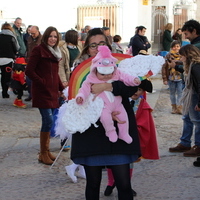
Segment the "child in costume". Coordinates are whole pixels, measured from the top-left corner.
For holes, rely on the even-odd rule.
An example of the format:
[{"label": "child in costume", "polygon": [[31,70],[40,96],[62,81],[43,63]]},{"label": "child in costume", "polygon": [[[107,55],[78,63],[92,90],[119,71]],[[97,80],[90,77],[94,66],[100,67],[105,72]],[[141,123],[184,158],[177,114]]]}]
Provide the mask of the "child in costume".
[{"label": "child in costume", "polygon": [[[136,121],[138,129],[140,141],[140,143],[142,158],[147,159],[159,159],[158,148],[156,136],[156,130],[151,112],[152,112],[152,109],[144,97],[145,96],[145,91],[152,93],[152,84],[149,80],[145,79],[141,83],[138,87],[138,91],[133,95],[132,95],[130,99],[130,103],[133,108],[136,117]],[[112,192],[115,186],[113,175],[111,169],[107,168],[108,182],[108,184],[104,193],[105,196],[109,196]],[[132,178],[133,168],[133,164],[131,164],[130,167],[130,175]],[[136,196],[136,193],[133,189],[133,195]]]},{"label": "child in costume", "polygon": [[23,103],[22,98],[23,94],[23,90],[25,90],[27,89],[27,85],[25,79],[25,72],[24,74],[26,64],[25,61],[26,60],[22,57],[18,57],[20,58],[16,58],[13,69],[12,79],[10,85],[11,88],[17,92],[17,97],[14,102],[13,105],[20,108],[26,108],[26,104]]},{"label": "child in costume", "polygon": [[[135,86],[139,85],[141,81],[138,77],[129,75],[122,72],[118,70],[116,65],[117,59],[112,56],[111,52],[107,46],[99,46],[97,55],[93,58],[92,63],[89,74],[86,79],[83,83],[76,97],[77,104],[83,104],[89,96],[91,92],[91,84],[98,83],[103,83],[108,82],[110,83],[114,81],[119,80],[123,82],[129,86]],[[105,129],[106,135],[111,142],[116,142],[118,138],[124,141],[129,144],[132,142],[132,139],[128,133],[128,119],[126,111],[121,103],[122,99],[121,96],[114,96],[110,91],[104,91],[97,96],[102,98],[104,102],[104,107],[100,116],[100,120]],[[118,124],[119,135],[117,135],[111,113],[114,111],[119,111],[120,113],[118,116],[120,120],[126,122],[123,124]]]}]

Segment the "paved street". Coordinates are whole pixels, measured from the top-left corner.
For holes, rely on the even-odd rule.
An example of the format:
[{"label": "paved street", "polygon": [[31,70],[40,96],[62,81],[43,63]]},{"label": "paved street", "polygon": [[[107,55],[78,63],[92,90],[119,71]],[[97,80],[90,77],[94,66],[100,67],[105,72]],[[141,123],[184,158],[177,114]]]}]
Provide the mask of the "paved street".
[{"label": "paved street", "polygon": [[[65,173],[64,166],[69,163],[69,152],[62,152],[56,164],[51,170],[49,166],[37,163],[37,154],[39,150],[39,142],[40,116],[38,110],[31,107],[31,102],[27,103],[27,109],[22,109],[16,108],[12,105],[15,95],[10,92],[11,97],[7,99],[0,98],[0,187],[0,200],[59,200],[63,199],[70,200],[79,200],[84,199],[85,180],[79,178],[76,184],[72,183]],[[184,158],[182,153],[169,153],[168,148],[177,144],[181,133],[182,125],[181,115],[174,115],[170,114],[171,108],[167,86],[163,86],[162,82],[159,76],[152,80],[156,92],[152,94],[147,94],[147,100],[154,109],[153,114],[157,128],[160,156],[160,160],[153,161],[151,160],[144,160],[134,165],[135,170],[132,180],[132,185],[137,194],[136,200],[200,200],[200,192],[199,188],[200,182],[200,168],[193,167],[192,163],[196,158]],[[101,200],[117,200],[117,193],[116,188],[110,197],[104,197],[103,193],[106,186],[107,180],[106,172],[103,170],[103,177],[101,187]],[[57,137],[51,140],[51,151],[58,155],[60,145],[60,141]],[[24,98],[28,97],[26,92]]]}]

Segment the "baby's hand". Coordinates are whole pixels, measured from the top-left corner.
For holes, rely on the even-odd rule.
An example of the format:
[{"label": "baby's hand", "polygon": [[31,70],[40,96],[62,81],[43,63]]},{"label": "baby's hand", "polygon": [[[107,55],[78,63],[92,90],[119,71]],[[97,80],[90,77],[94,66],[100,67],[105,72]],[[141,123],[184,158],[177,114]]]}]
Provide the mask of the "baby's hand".
[{"label": "baby's hand", "polygon": [[77,97],[76,100],[77,105],[78,104],[82,104],[83,102],[83,98],[81,97]]},{"label": "baby's hand", "polygon": [[137,77],[134,79],[134,83],[137,85],[140,85],[141,83],[140,79]]}]

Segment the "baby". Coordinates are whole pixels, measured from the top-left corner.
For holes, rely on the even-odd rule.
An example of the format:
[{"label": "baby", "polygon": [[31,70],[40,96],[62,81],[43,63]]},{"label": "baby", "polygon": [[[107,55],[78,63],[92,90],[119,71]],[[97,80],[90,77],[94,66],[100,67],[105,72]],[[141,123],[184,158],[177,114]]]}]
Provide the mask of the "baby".
[{"label": "baby", "polygon": [[[141,82],[138,77],[131,76],[122,72],[118,70],[116,65],[117,59],[112,56],[111,52],[107,46],[99,46],[97,55],[93,58],[92,63],[89,74],[86,79],[83,83],[76,97],[77,104],[83,104],[88,96],[90,95],[91,91],[91,84],[99,83],[103,83],[107,82],[110,83],[118,80],[124,82],[128,86],[138,86]],[[114,96],[110,91],[105,91],[97,95],[104,100],[104,107],[101,114],[100,120],[102,124],[105,129],[105,133],[111,142],[116,142],[118,138],[124,141],[129,144],[133,141],[129,134],[128,129],[129,126],[128,121],[128,117],[126,111],[121,103],[122,99],[121,96]],[[119,133],[117,135],[111,113],[115,111],[119,111],[120,113],[118,116],[119,120],[126,122],[123,124],[118,124]]]}]

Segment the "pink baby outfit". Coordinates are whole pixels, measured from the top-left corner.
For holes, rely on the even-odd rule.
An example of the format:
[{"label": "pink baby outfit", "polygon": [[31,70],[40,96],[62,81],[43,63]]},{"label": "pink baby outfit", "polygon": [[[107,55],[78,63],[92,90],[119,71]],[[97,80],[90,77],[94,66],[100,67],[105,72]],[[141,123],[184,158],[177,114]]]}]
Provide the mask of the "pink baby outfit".
[{"label": "pink baby outfit", "polygon": [[[86,79],[83,83],[76,97],[82,97],[84,102],[91,92],[91,84],[108,82],[110,83],[114,81],[121,81],[128,86],[137,86],[134,82],[135,77],[124,73],[118,70],[116,65],[117,59],[112,56],[110,51],[107,46],[98,46],[98,54],[93,58],[92,63],[89,74]],[[133,141],[129,134],[128,129],[129,125],[128,118],[127,114],[122,104],[122,100],[121,96],[114,96],[110,91],[104,91],[97,96],[102,98],[104,102],[104,107],[101,114],[100,120],[105,129],[106,135],[111,142],[116,142],[118,138],[124,141],[129,144]],[[97,66],[102,72],[102,67],[106,68],[105,69],[105,74],[108,74],[110,68],[114,67],[113,75],[111,80],[107,81],[103,81],[98,79],[96,75],[97,71]],[[117,111],[121,112],[117,116],[120,121],[125,121],[125,124],[117,124],[119,130],[119,134],[117,136],[116,129],[112,117],[112,112]]]}]

